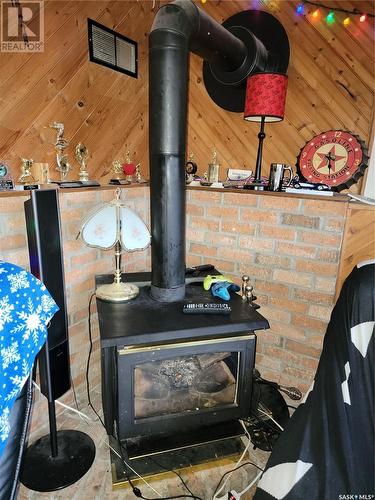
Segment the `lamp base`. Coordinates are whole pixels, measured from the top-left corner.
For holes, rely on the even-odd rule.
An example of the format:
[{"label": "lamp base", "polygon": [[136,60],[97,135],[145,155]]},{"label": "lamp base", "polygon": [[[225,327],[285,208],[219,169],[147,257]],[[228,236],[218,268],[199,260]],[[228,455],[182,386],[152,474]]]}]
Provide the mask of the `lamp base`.
[{"label": "lamp base", "polygon": [[136,285],[129,283],[115,282],[111,284],[102,285],[97,288],[95,293],[97,298],[105,301],[112,302],[125,302],[131,300],[135,298],[139,295],[139,289]]},{"label": "lamp base", "polygon": [[251,183],[245,184],[243,187],[243,189],[254,190],[262,191],[265,190],[265,186],[260,182],[253,182]]}]

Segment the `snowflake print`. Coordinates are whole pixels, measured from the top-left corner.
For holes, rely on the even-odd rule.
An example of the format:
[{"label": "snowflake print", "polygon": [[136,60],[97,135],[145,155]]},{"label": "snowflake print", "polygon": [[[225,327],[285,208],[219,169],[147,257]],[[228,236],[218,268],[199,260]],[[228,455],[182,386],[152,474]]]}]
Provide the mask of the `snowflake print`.
[{"label": "snowflake print", "polygon": [[0,440],[4,442],[7,438],[11,429],[10,427],[9,418],[9,414],[10,412],[8,407],[5,407],[5,408],[1,415],[0,416]]},{"label": "snowflake print", "polygon": [[24,289],[29,287],[28,273],[26,271],[22,271],[16,274],[9,274],[7,277],[11,285],[11,292],[13,293],[20,289]]},{"label": "snowflake print", "polygon": [[2,297],[4,298],[0,298],[0,331],[3,330],[5,324],[7,323],[11,323],[13,320],[12,316],[12,312],[14,308],[13,304],[9,304],[9,297],[7,296]]},{"label": "snowflake print", "polygon": [[55,306],[55,303],[51,296],[46,294],[41,297],[41,305],[44,312],[47,313]]},{"label": "snowflake print", "polygon": [[4,449],[11,430],[9,416],[14,403],[31,372],[35,358],[45,342],[49,322],[58,308],[52,299],[44,284],[35,277],[18,266],[0,261],[0,397],[0,456]]},{"label": "snowflake print", "polygon": [[9,377],[13,385],[13,386],[12,390],[8,392],[7,396],[5,397],[5,401],[8,401],[16,397],[17,397],[28,377],[28,375],[24,376],[14,375],[16,376],[13,376]]},{"label": "snowflake print", "polygon": [[18,343],[19,342],[15,341],[8,347],[4,348],[0,350],[0,356],[2,359],[2,365],[3,369],[5,369],[12,363],[16,362],[20,360],[20,356],[18,348]]},{"label": "snowflake print", "polygon": [[11,333],[18,333],[23,332],[22,340],[24,342],[30,338],[30,334],[35,345],[37,345],[39,341],[39,333],[45,333],[46,318],[41,304],[34,308],[34,304],[31,298],[29,296],[27,303],[27,307],[28,311],[17,312],[19,322],[17,326],[11,330]]}]

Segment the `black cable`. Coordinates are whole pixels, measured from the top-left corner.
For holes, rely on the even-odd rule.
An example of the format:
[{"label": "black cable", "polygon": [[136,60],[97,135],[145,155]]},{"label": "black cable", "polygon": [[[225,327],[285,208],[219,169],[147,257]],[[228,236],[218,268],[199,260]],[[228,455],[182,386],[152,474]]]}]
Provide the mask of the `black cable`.
[{"label": "black cable", "polygon": [[[129,471],[129,467],[123,455],[123,446],[120,440],[117,436],[112,436],[118,444],[120,451],[120,457],[125,467],[124,472],[127,479],[132,489],[132,491],[135,496],[144,500],[172,500],[182,498],[191,498],[194,500],[202,500],[201,498],[193,494],[189,495],[181,495],[166,497],[148,498],[143,496],[141,490],[135,486],[130,477]],[[95,295],[94,293],[90,296],[88,311],[88,324],[89,346],[90,344],[86,367],[86,383],[88,402],[89,405],[98,418],[105,430],[106,428],[103,420],[92,404],[90,394],[89,371],[92,351],[93,345],[92,340],[91,317],[91,308],[92,300]],[[190,493],[191,493],[186,484],[176,471],[171,471],[176,473]]]},{"label": "black cable", "polygon": [[247,465],[251,465],[255,467],[259,470],[263,472],[264,470],[253,462],[247,461],[237,467],[226,472],[222,475],[217,485],[213,494],[213,496],[214,498],[219,488],[221,483],[225,477],[226,476],[231,473]]},{"label": "black cable", "polygon": [[[264,425],[274,432],[282,433],[281,432],[281,430],[274,427],[266,421],[262,420],[259,416],[254,413],[252,413],[254,418],[257,420],[260,427],[259,428],[266,440],[269,448],[269,452],[273,450],[273,445],[269,438],[268,434],[267,429],[263,430],[260,428]],[[257,444],[252,441],[255,447]],[[251,432],[249,432],[250,436],[251,438]],[[258,449],[259,447],[259,442],[258,444]]]},{"label": "black cable", "polygon": [[[180,474],[176,471],[172,469],[170,469],[164,466],[158,462],[153,458],[149,457],[149,461],[150,460],[153,462],[158,466],[167,471],[172,472],[179,477],[180,480],[183,485],[189,493],[193,496],[195,496],[193,492],[190,489]],[[198,497],[197,497],[195,498],[200,498]]]},{"label": "black cable", "polygon": [[308,4],[316,7],[320,7],[326,9],[330,11],[335,11],[342,12],[355,15],[363,15],[363,14],[369,17],[375,17],[375,15],[371,13],[363,12],[357,9],[351,10],[346,9],[338,7],[327,6],[327,5],[321,3],[308,0],[302,0],[303,5],[304,4]]},{"label": "black cable", "polygon": [[91,401],[90,394],[89,371],[91,357],[93,345],[92,341],[91,318],[91,308],[92,300],[96,293],[93,293],[90,298],[88,310],[88,330],[90,347],[89,348],[89,352],[87,360],[86,371],[86,383],[88,402],[89,405],[100,421],[104,428],[106,428],[104,423],[101,417],[94,407]]}]

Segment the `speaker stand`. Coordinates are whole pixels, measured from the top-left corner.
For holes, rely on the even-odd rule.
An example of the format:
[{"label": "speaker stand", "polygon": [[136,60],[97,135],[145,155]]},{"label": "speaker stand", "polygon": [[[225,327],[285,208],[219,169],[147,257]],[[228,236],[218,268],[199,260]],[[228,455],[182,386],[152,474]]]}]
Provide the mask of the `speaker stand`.
[{"label": "speaker stand", "polygon": [[43,436],[27,449],[24,455],[21,475],[20,479],[23,485],[34,491],[45,492],[55,491],[66,487],[74,483],[83,477],[90,468],[95,458],[95,446],[93,440],[86,434],[80,431],[74,430],[63,430],[57,431],[56,424],[55,402],[53,400],[48,402],[50,430],[50,434]]}]

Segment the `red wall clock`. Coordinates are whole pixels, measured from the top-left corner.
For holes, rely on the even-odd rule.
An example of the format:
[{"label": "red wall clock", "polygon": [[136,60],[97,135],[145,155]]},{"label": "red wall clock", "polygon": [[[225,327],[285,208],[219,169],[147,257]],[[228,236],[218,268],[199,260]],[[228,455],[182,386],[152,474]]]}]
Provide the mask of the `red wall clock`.
[{"label": "red wall clock", "polygon": [[348,188],[357,181],[363,174],[368,162],[367,150],[363,142],[356,136],[346,131],[340,130],[330,130],[316,136],[309,140],[301,150],[296,163],[299,174],[309,182],[326,184],[336,191],[340,191]]}]

